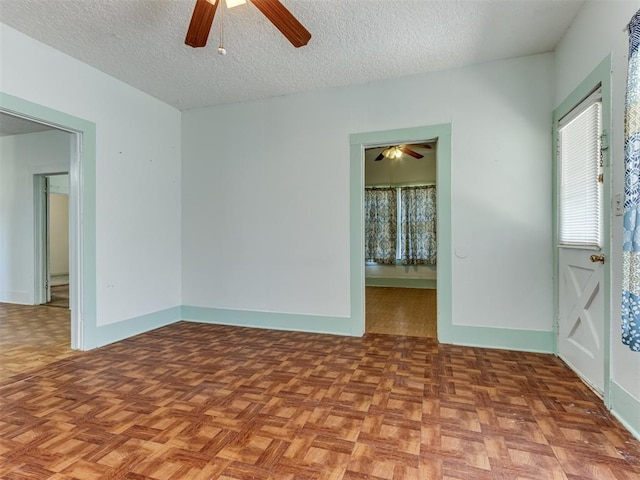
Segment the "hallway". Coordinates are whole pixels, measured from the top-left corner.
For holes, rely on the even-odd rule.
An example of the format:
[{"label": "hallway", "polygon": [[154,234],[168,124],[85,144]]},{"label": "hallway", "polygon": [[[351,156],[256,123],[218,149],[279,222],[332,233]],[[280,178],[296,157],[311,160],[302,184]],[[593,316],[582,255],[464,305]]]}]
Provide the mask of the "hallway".
[{"label": "hallway", "polygon": [[437,291],[433,289],[400,288],[378,287],[366,287],[366,333],[373,333],[432,338],[437,338],[437,308],[436,301]]}]

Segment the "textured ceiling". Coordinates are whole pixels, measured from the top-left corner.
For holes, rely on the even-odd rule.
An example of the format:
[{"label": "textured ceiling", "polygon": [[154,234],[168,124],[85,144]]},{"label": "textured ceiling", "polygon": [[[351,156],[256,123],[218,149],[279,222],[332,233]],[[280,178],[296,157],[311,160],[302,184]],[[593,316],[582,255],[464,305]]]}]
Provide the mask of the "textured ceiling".
[{"label": "textured ceiling", "polygon": [[280,0],[313,34],[309,45],[295,49],[251,3],[224,11],[226,57],[217,54],[220,14],[216,17],[207,48],[194,49],[185,45],[184,40],[195,0],[0,0],[0,21],[36,39],[78,59],[182,110],[210,105],[258,99],[323,88],[355,84],[451,68],[488,61],[552,51],[584,3],[574,0]]}]

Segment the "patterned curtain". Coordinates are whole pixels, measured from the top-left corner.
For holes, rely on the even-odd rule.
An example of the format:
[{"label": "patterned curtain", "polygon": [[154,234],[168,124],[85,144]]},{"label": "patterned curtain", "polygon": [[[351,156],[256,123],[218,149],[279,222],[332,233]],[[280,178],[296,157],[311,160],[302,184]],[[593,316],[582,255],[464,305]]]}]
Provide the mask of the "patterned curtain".
[{"label": "patterned curtain", "polygon": [[406,187],[401,189],[401,256],[403,264],[436,264],[437,257],[436,224],[436,186],[422,186],[420,187]]},{"label": "patterned curtain", "polygon": [[385,264],[395,264],[397,234],[396,228],[397,194],[395,188],[365,188],[365,260]]},{"label": "patterned curtain", "polygon": [[622,326],[622,342],[633,351],[640,352],[640,57],[639,53],[640,37],[640,9],[633,17],[628,27],[630,36],[628,73],[625,108],[625,189],[623,245]]}]

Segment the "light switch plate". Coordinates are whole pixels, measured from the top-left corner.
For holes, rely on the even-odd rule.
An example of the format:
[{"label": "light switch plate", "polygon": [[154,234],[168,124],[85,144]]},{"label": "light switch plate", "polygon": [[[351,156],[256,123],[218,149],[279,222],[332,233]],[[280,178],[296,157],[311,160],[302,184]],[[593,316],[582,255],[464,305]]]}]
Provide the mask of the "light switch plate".
[{"label": "light switch plate", "polygon": [[624,207],[623,203],[624,203],[622,192],[614,195],[614,211],[616,216],[622,216],[623,214]]}]

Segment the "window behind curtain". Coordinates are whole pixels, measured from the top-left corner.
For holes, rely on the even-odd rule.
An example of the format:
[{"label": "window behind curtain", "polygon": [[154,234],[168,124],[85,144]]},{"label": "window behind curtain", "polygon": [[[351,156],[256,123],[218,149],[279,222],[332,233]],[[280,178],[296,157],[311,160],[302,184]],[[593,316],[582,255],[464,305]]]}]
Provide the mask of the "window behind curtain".
[{"label": "window behind curtain", "polygon": [[437,236],[436,227],[437,223],[436,188],[434,184],[430,186],[378,188],[369,187],[365,188],[365,261],[383,264],[392,264],[399,260],[406,265],[415,265],[424,264],[435,265],[437,260]]},{"label": "window behind curtain", "polygon": [[397,194],[395,188],[365,188],[364,212],[365,216],[365,261],[371,261],[384,264],[395,264],[397,234],[396,229]]},{"label": "window behind curtain", "polygon": [[436,186],[419,186],[417,187],[404,187],[400,189],[401,205],[401,219],[400,223],[401,237],[401,260],[403,264],[436,264],[437,256],[436,213]]}]

